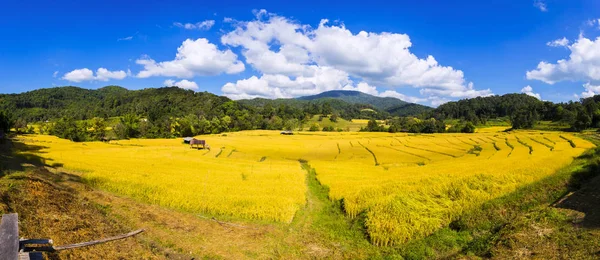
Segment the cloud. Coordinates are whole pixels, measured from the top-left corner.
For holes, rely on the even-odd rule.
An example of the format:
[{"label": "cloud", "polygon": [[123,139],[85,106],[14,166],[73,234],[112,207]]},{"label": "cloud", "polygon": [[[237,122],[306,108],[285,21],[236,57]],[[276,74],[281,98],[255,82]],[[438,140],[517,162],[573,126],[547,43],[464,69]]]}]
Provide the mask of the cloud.
[{"label": "cloud", "polygon": [[133,36],[130,36],[126,37],[117,39],[117,41],[129,41],[133,39]]},{"label": "cloud", "polygon": [[107,81],[110,79],[119,79],[119,80],[124,78],[127,76],[126,72],[121,70],[119,71],[108,71],[107,69],[103,68],[99,68],[96,73],[96,75],[95,79],[98,80],[103,81]]},{"label": "cloud", "polygon": [[189,89],[196,90],[199,88],[197,84],[193,81],[183,80],[176,82],[174,81],[176,80],[168,79],[164,81],[164,85],[167,86],[176,86],[185,89]]},{"label": "cloud", "polygon": [[591,19],[587,20],[587,25],[591,27],[597,26],[597,29],[600,29],[600,19]]},{"label": "cloud", "polygon": [[355,90],[352,82],[349,78],[347,73],[330,67],[313,66],[309,66],[309,71],[304,76],[292,77],[280,74],[263,74],[261,77],[253,76],[247,79],[238,80],[236,83],[227,83],[222,88],[222,92],[227,96],[233,99],[245,99],[261,97],[264,98],[289,98],[317,94],[325,91],[346,89],[347,90]]},{"label": "cloud", "polygon": [[100,68],[96,71],[96,75],[94,75],[93,71],[87,68],[77,69],[67,73],[62,77],[62,79],[73,82],[78,82],[98,80],[101,81],[107,81],[111,79],[115,79],[119,80],[123,79],[127,76],[126,72],[122,70],[116,71],[110,71],[104,68]]},{"label": "cloud", "polygon": [[77,69],[67,73],[61,78],[72,82],[75,82],[90,81],[94,79],[93,71],[90,70],[86,68],[82,68],[84,69]]},{"label": "cloud", "polygon": [[59,72],[60,71],[54,71],[53,76],[53,78],[56,78]]},{"label": "cloud", "polygon": [[173,23],[173,25],[177,27],[182,28],[189,30],[208,30],[214,26],[215,22],[214,20],[205,20],[205,21],[194,23],[185,23],[185,24],[178,22]]},{"label": "cloud", "polygon": [[[234,97],[248,96],[277,97],[292,97],[308,92],[315,92],[325,89],[359,88],[351,78],[372,86],[382,86],[390,88],[412,87],[421,89],[424,95],[449,95],[453,97],[469,97],[492,94],[490,90],[475,90],[472,83],[467,83],[462,72],[451,67],[440,65],[434,57],[430,55],[425,58],[419,58],[409,50],[412,44],[408,35],[388,32],[377,33],[364,31],[353,33],[343,25],[329,25],[329,20],[323,19],[316,28],[261,10],[255,11],[256,19],[248,22],[233,21],[234,30],[222,36],[221,42],[232,47],[240,47],[247,63],[263,75],[227,84],[222,89],[225,94]],[[276,84],[273,78],[286,79],[296,84],[300,91],[293,91],[291,86],[284,88]],[[318,79],[325,78],[338,82],[321,83]],[[325,76],[317,73],[330,73],[333,75]],[[233,89],[237,85],[241,89]],[[371,92],[378,90],[366,89]]]},{"label": "cloud", "polygon": [[431,99],[414,97],[402,94],[392,90],[387,90],[381,93],[374,87],[363,81],[354,85],[345,72],[339,71],[329,67],[313,67],[316,74],[308,77],[302,76],[293,79],[287,76],[267,74],[260,77],[253,76],[247,79],[238,80],[236,83],[228,83],[223,86],[222,90],[225,95],[235,100],[243,99],[264,98],[291,98],[301,96],[313,95],[331,90],[349,90],[358,91],[372,95],[382,97],[394,97],[408,102],[417,103],[421,103],[426,102]]},{"label": "cloud", "polygon": [[413,103],[422,103],[427,101],[429,99],[423,98],[421,98],[410,96],[405,95],[392,90],[387,90],[379,94],[380,97],[392,97],[397,98],[401,100]]},{"label": "cloud", "polygon": [[568,58],[559,60],[555,63],[550,63],[543,61],[538,64],[536,69],[526,72],[527,79],[534,80],[539,80],[549,84],[553,84],[560,81],[590,81],[596,83],[600,82],[600,37],[594,40],[588,39],[580,35],[577,41],[570,45],[566,46],[571,52]]},{"label": "cloud", "polygon": [[543,1],[545,0],[534,0],[533,5],[541,11],[543,12],[547,12],[548,10],[545,2]]},{"label": "cloud", "polygon": [[451,100],[446,98],[435,96],[433,96],[428,98],[433,106],[436,107],[443,104],[451,101]]},{"label": "cloud", "polygon": [[[584,89],[585,87],[585,92],[583,92],[581,93],[581,97],[585,98],[592,97],[596,95],[600,94],[600,85],[593,85],[588,82],[588,83],[583,84]],[[578,97],[577,94],[576,96]]]},{"label": "cloud", "polygon": [[196,40],[186,39],[178,49],[175,59],[170,61],[157,62],[147,56],[136,60],[137,64],[141,65],[145,68],[136,75],[140,78],[147,78],[153,76],[165,76],[183,78],[190,78],[197,75],[206,76],[214,76],[222,73],[233,74],[241,72],[245,70],[244,64],[237,59],[237,55],[230,50],[220,51],[215,44],[211,44],[206,38],[200,38]]},{"label": "cloud", "polygon": [[569,40],[564,37],[561,39],[557,39],[553,41],[549,42],[547,42],[547,46],[556,47],[564,47],[568,46],[569,42]]},{"label": "cloud", "polygon": [[528,86],[525,87],[521,89],[521,93],[523,93],[536,98],[539,100],[541,100],[541,97],[539,93],[534,93],[532,87],[528,85]]}]

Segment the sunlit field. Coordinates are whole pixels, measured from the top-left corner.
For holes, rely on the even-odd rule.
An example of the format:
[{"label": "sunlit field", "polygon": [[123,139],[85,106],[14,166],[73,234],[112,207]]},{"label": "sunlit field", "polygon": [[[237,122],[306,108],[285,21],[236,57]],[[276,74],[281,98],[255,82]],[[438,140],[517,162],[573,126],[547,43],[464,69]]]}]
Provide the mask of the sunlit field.
[{"label": "sunlit field", "polygon": [[301,167],[300,161],[305,161],[315,169],[320,183],[330,188],[329,198],[333,200],[343,200],[344,211],[350,218],[364,214],[367,231],[372,242],[378,245],[399,244],[413,238],[423,237],[448,224],[463,213],[479,206],[485,202],[548,176],[594,145],[569,133],[532,131],[498,132],[488,129],[476,134],[429,134],[425,135],[345,132],[340,133],[304,132],[290,136],[283,136],[275,131],[249,131],[197,137],[205,140],[212,147],[211,151],[192,149],[180,139],[133,140],[75,143],[49,136],[31,135],[19,137],[28,144],[42,146],[39,155],[45,158],[48,165],[61,166],[99,188],[146,202],[188,212],[288,223],[292,221],[296,212],[304,207],[306,200],[306,173]]}]

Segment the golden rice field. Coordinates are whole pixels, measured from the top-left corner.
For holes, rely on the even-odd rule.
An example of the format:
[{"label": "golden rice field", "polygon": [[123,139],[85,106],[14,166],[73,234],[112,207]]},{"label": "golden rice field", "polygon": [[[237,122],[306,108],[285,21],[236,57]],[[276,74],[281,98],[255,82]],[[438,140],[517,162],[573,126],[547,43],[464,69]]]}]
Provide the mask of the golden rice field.
[{"label": "golden rice field", "polygon": [[306,175],[298,160],[306,160],[316,171],[319,182],[329,187],[331,200],[343,200],[345,213],[352,218],[364,213],[366,217],[365,224],[371,240],[375,245],[388,245],[402,243],[413,238],[423,237],[448,224],[463,213],[525,185],[544,178],[571,162],[574,158],[593,146],[590,142],[567,133],[534,131],[498,132],[488,130],[473,134],[443,134],[423,135],[376,133],[303,133],[291,136],[282,136],[276,131],[250,131],[198,137],[205,140],[213,147],[211,151],[191,149],[179,139],[135,140],[114,141],[109,144],[97,142],[75,143],[49,136],[31,135],[20,137],[27,143],[44,147],[38,154],[47,160],[47,164],[60,163],[66,169],[81,176],[99,188],[147,202],[194,213],[213,214],[270,221],[291,222],[296,212],[306,205]]}]

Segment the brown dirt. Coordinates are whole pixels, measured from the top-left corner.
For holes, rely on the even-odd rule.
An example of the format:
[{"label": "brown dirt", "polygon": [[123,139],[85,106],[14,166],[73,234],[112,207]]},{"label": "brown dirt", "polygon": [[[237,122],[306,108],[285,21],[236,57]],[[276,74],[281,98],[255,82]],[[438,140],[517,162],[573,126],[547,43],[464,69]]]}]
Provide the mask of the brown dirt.
[{"label": "brown dirt", "polygon": [[[36,168],[23,175],[13,177],[19,187],[4,195],[5,208],[12,212],[17,212],[19,216],[20,236],[27,238],[51,238],[57,246],[94,240],[129,232],[131,229],[109,218],[97,204],[85,198],[78,196],[77,192],[39,176],[48,176],[48,172],[42,168]],[[139,238],[133,237],[100,245],[46,254],[47,259],[157,259],[164,258],[160,252],[153,252],[150,247]]]}]

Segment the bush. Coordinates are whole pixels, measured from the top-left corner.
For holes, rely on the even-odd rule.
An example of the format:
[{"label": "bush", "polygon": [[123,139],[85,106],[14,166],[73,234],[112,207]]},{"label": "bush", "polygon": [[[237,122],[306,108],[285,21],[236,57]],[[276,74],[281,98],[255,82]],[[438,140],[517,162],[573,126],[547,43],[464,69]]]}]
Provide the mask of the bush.
[{"label": "bush", "polygon": [[309,131],[319,131],[320,127],[319,124],[314,123],[314,124],[311,125],[309,129]]},{"label": "bush", "polygon": [[333,126],[326,126],[324,127],[323,127],[322,131],[327,132],[333,132],[335,130]]},{"label": "bush", "polygon": [[461,132],[464,133],[474,133],[476,129],[476,128],[473,123],[469,122],[468,122],[462,127]]},{"label": "bush", "polygon": [[331,122],[335,122],[333,123],[337,122],[338,116],[337,114],[332,114],[329,118]]},{"label": "bush", "polygon": [[56,122],[50,131],[51,134],[57,136],[61,138],[68,139],[72,141],[77,142],[85,141],[87,138],[87,129],[82,125],[76,122],[76,120],[71,117],[63,117]]}]

